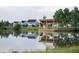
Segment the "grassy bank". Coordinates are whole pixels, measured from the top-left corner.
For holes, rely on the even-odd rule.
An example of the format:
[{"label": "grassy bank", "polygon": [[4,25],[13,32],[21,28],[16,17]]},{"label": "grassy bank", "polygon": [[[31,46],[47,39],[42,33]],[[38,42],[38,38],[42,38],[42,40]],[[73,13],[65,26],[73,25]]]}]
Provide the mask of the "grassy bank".
[{"label": "grassy bank", "polygon": [[[70,47],[60,48],[54,49],[43,51],[33,51],[27,52],[29,51],[20,52],[23,53],[79,53],[79,46],[72,46],[74,47]],[[12,51],[12,53],[20,53],[17,51]]]},{"label": "grassy bank", "polygon": [[[79,53],[79,46],[75,46],[71,47],[66,47],[53,49],[49,50],[49,49],[45,51],[39,51],[33,52],[33,51],[30,53]],[[27,51],[23,53],[29,53]]]},{"label": "grassy bank", "polygon": [[79,28],[58,28],[57,32],[79,32]]},{"label": "grassy bank", "polygon": [[36,27],[25,27],[21,28],[21,31],[26,32],[30,31],[31,33],[31,31],[34,32],[38,32],[38,29],[40,28]]},{"label": "grassy bank", "polygon": [[74,47],[70,47],[58,48],[50,50],[42,51],[44,53],[79,53],[79,46],[72,46]]}]

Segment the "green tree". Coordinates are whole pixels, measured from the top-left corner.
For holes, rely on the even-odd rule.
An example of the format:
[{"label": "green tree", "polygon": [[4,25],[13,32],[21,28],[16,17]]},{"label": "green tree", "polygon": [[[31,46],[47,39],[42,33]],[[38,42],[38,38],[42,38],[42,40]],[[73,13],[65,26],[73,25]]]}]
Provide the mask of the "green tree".
[{"label": "green tree", "polygon": [[74,17],[75,15],[74,24],[76,28],[77,26],[77,25],[79,22],[79,12],[77,7],[74,7]]},{"label": "green tree", "polygon": [[79,22],[79,12],[77,7],[74,7],[74,11],[73,9],[70,13],[72,14],[70,15],[71,17],[72,24],[74,28],[78,28],[76,27],[79,26],[78,24]]},{"label": "green tree", "polygon": [[54,16],[53,16],[56,21],[60,23],[63,23],[64,18],[64,14],[62,9],[59,9],[59,10],[55,12]]},{"label": "green tree", "polygon": [[0,32],[3,32],[4,31],[4,27],[3,22],[0,22]]},{"label": "green tree", "polygon": [[64,23],[67,24],[69,23],[70,17],[70,13],[68,8],[65,8],[64,11]]},{"label": "green tree", "polygon": [[54,16],[53,16],[56,21],[60,23],[68,23],[70,18],[70,13],[68,8],[63,9],[65,10],[59,9],[59,10],[55,12]]},{"label": "green tree", "polygon": [[68,8],[63,9],[65,10],[60,9],[57,11],[55,13],[53,17],[57,22],[66,26],[67,28],[68,24],[72,24],[70,25],[73,26],[75,28],[77,28],[79,25],[79,11],[77,7],[74,7],[74,9],[70,11],[69,10]]},{"label": "green tree", "polygon": [[17,24],[12,28],[16,31],[20,31],[21,27],[21,25],[19,24]]}]

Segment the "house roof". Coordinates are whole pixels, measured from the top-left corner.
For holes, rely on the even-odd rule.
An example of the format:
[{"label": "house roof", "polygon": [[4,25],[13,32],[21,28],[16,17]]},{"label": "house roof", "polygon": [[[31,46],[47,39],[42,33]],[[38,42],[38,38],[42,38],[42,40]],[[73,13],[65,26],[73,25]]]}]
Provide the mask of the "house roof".
[{"label": "house roof", "polygon": [[27,21],[22,20],[21,22],[23,23]]},{"label": "house roof", "polygon": [[14,23],[18,23],[18,21],[14,21]]},{"label": "house roof", "polygon": [[28,19],[27,23],[28,22],[36,22],[36,19]]}]

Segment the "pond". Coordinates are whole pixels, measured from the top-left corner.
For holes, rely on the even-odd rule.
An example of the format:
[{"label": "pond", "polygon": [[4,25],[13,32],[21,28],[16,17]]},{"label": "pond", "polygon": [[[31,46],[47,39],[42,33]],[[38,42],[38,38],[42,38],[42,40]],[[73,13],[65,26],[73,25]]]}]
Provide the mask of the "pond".
[{"label": "pond", "polygon": [[[47,49],[54,49],[58,47],[58,46],[62,47],[63,46],[68,46],[66,45],[68,44],[72,44],[73,42],[78,44],[75,45],[78,45],[79,37],[79,33],[72,33],[58,32],[49,32],[45,33],[41,32],[16,32],[18,33],[14,32],[3,32],[5,33],[0,33],[0,51],[1,53],[5,53],[8,52],[6,53],[17,52],[32,52],[41,51],[45,51]],[[68,45],[69,46],[71,45]]]}]

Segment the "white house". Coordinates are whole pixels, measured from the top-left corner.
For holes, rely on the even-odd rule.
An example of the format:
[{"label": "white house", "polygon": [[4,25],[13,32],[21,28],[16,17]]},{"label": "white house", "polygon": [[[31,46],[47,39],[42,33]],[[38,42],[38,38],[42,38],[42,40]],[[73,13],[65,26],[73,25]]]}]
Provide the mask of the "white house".
[{"label": "white house", "polygon": [[24,20],[22,20],[22,21],[18,23],[22,26],[28,26],[28,22]]},{"label": "white house", "polygon": [[38,23],[37,19],[28,19],[27,23],[28,21],[28,25],[34,26],[38,26],[39,25],[39,21]]},{"label": "white house", "polygon": [[30,26],[34,27],[39,25],[39,21],[38,23],[37,19],[28,19],[27,21],[23,20],[20,22],[19,23],[20,25],[25,26],[25,27]]}]

